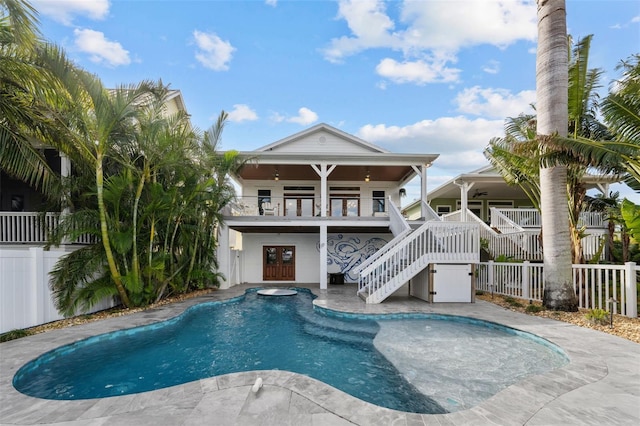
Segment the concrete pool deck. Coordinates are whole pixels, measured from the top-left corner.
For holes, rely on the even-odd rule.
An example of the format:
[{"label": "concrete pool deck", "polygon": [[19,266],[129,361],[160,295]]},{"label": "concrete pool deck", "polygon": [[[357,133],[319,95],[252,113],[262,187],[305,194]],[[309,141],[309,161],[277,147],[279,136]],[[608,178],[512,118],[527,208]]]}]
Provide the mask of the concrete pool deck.
[{"label": "concrete pool deck", "polygon": [[[259,285],[243,285],[146,311],[52,331],[0,344],[0,425],[58,424],[62,425],[331,425],[640,425],[640,345],[615,336],[557,321],[515,313],[482,301],[472,304],[430,304],[404,296],[395,296],[379,305],[366,305],[355,294],[354,285],[334,286],[321,292],[316,285],[297,285],[311,289],[319,297],[313,301],[318,306],[340,311],[363,313],[425,312],[467,316],[496,322],[540,336],[560,346],[571,359],[568,365],[541,375],[531,377],[507,388],[471,409],[448,414],[437,415],[406,413],[379,407],[362,401],[307,376],[277,370],[229,374],[150,392],[109,398],[72,401],[56,401],[33,398],[17,392],[12,385],[12,379],[17,370],[28,361],[56,347],[102,333],[152,323],[176,316],[190,306],[207,301],[222,300],[244,294],[245,289]],[[257,377],[263,378],[263,387],[256,394],[250,391]]]}]

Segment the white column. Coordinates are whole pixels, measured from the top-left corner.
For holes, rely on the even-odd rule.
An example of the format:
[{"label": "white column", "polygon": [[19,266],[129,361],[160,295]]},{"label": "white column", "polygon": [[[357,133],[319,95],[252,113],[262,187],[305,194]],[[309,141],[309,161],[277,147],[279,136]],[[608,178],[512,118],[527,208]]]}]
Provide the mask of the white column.
[{"label": "white column", "polygon": [[[328,164],[324,163],[320,165],[321,191],[321,200],[320,207],[321,211],[320,217],[326,217],[328,201],[327,192],[327,165]],[[326,242],[326,227],[324,227],[325,231],[325,244]],[[325,289],[326,287],[326,276],[325,278]],[[326,254],[326,246],[325,248],[325,256]],[[325,270],[326,268],[326,261],[325,263]],[[322,238],[321,241],[322,244]]]},{"label": "white column", "polygon": [[217,256],[219,268],[219,271],[222,275],[220,289],[228,289],[232,280],[231,275],[232,272],[231,267],[231,252],[229,242],[229,228],[225,225],[221,225],[218,232],[218,239]]},{"label": "white column", "polygon": [[421,217],[427,218],[427,205],[426,207],[427,199],[427,171],[428,165],[422,165],[420,170],[421,182]]},{"label": "white column", "polygon": [[461,221],[466,222],[467,220],[468,198],[468,193],[471,188],[476,182],[468,183],[470,182],[463,182],[460,184],[453,182],[460,187],[461,197]]},{"label": "white column", "polygon": [[[63,180],[71,176],[71,163],[69,158],[65,153],[59,152],[60,157],[61,175]],[[63,209],[62,214],[64,215],[69,213],[68,201],[66,198],[70,195],[65,193],[63,201]]]},{"label": "white column", "polygon": [[320,275],[319,279],[320,283],[320,289],[327,290],[327,225],[322,224],[320,227],[319,241],[320,259]]}]

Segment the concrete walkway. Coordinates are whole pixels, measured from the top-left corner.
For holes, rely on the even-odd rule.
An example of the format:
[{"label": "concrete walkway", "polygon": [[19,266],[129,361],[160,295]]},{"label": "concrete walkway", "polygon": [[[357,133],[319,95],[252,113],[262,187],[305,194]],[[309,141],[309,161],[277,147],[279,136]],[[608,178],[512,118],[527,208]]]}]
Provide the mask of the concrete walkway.
[{"label": "concrete walkway", "polygon": [[[100,399],[69,401],[44,400],[26,396],[13,389],[12,379],[17,370],[28,361],[59,346],[102,333],[151,323],[175,316],[194,304],[215,300],[221,300],[243,294],[245,289],[253,286],[243,285],[194,299],[143,312],[53,331],[0,344],[0,425],[59,424],[64,425],[401,425],[640,425],[640,345],[614,336],[556,321],[515,313],[482,301],[472,304],[429,304],[404,296],[396,296],[379,305],[367,305],[355,296],[355,289],[352,285],[335,286],[321,292],[316,285],[302,286],[310,288],[318,297],[314,302],[317,306],[340,311],[367,313],[428,312],[462,315],[496,322],[541,336],[560,346],[570,357],[570,363],[559,369],[523,380],[470,409],[443,415],[430,415],[399,412],[366,403],[309,377],[284,371],[265,371],[230,374],[145,393]],[[249,390],[258,376],[264,379],[264,387],[254,394]]]}]

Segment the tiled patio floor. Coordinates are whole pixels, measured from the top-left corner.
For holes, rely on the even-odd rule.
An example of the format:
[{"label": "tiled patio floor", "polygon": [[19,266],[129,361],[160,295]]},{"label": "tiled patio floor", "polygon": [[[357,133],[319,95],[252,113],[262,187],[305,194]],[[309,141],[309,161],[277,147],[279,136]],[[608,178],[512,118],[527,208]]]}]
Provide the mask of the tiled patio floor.
[{"label": "tiled patio floor", "polygon": [[[562,368],[523,380],[470,409],[443,415],[424,415],[394,411],[364,402],[309,377],[283,371],[265,371],[230,374],[146,393],[110,398],[74,401],[55,401],[32,398],[17,392],[12,385],[13,375],[24,363],[58,346],[101,333],[147,324],[175,316],[188,307],[204,301],[221,300],[242,294],[251,284],[213,292],[209,295],[148,311],[49,332],[0,344],[0,424],[7,425],[59,424],[69,425],[350,425],[640,425],[640,345],[614,336],[556,321],[514,313],[485,302],[470,304],[430,304],[404,296],[396,296],[379,305],[365,305],[356,295],[352,285],[333,286],[321,292],[316,284],[307,286],[319,297],[313,303],[332,310],[367,313],[410,312],[429,312],[462,315],[496,322],[536,334],[557,344],[569,355],[571,362]],[[258,376],[263,377],[264,387],[257,393],[251,393],[250,388]]]}]

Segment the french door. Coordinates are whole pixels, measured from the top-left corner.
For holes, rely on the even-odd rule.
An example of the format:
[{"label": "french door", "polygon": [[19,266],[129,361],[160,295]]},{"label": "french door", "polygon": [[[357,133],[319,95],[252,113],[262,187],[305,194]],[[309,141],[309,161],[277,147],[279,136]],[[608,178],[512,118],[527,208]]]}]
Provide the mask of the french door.
[{"label": "french door", "polygon": [[263,281],[295,281],[295,246],[263,246]]}]

